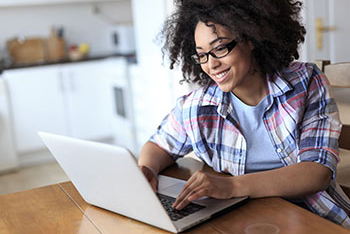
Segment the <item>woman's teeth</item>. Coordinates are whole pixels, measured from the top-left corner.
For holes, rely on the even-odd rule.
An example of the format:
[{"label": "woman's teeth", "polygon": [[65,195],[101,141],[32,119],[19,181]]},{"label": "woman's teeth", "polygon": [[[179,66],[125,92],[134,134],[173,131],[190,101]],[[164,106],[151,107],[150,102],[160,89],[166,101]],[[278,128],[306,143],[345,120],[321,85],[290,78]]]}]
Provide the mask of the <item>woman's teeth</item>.
[{"label": "woman's teeth", "polygon": [[226,75],[228,72],[229,71],[225,71],[219,74],[216,74],[215,77],[219,79]]}]

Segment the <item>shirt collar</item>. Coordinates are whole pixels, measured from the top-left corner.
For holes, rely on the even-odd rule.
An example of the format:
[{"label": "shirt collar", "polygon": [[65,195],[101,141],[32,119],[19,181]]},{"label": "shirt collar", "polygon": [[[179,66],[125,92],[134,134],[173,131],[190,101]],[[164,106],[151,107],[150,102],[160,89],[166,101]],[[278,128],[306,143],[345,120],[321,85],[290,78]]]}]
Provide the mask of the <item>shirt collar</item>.
[{"label": "shirt collar", "polygon": [[284,73],[276,72],[273,76],[267,75],[266,74],[267,79],[268,89],[268,95],[270,95],[274,97],[277,97],[283,95],[292,89],[292,86],[288,83],[286,79],[282,78],[286,75]]},{"label": "shirt collar", "polygon": [[224,118],[225,118],[229,115],[233,108],[230,101],[230,93],[222,91],[217,84],[211,84],[207,86],[206,86],[203,91],[202,96],[200,99],[199,106],[217,106],[217,112]]}]

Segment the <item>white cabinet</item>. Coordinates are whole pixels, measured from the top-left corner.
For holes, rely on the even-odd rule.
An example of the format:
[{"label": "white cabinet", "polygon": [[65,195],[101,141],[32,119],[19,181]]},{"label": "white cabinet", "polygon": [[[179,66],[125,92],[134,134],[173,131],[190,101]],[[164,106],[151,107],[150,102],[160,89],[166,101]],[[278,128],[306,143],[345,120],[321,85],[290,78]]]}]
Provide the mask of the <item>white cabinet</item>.
[{"label": "white cabinet", "polygon": [[104,60],[100,61],[87,62],[71,64],[63,66],[62,73],[62,77],[65,85],[65,103],[67,103],[67,117],[69,124],[69,133],[71,136],[85,139],[102,139],[112,135],[111,129],[112,107],[112,96],[110,84],[110,77],[106,71],[110,69],[115,69]]},{"label": "white cabinet", "polygon": [[44,147],[43,143],[37,135],[37,131],[44,131],[72,136],[78,138],[95,140],[107,138],[112,136],[111,128],[112,102],[111,91],[109,85],[110,78],[106,75],[105,70],[108,69],[103,59],[99,61],[81,62],[72,64],[54,65],[20,69],[6,70],[3,75],[9,87],[10,103],[13,115],[14,133],[17,153],[24,153],[40,149]]},{"label": "white cabinet", "polygon": [[44,146],[42,142],[37,135],[37,131],[46,131],[63,134],[67,133],[64,101],[62,95],[63,89],[63,85],[59,77],[59,68],[56,66],[44,66],[46,67],[29,68],[10,70],[4,72],[3,77],[8,84],[9,89],[10,103],[13,115],[15,141],[17,152],[32,151]]},{"label": "white cabinet", "polygon": [[0,130],[1,128],[0,135],[0,172],[7,171],[17,167],[18,161],[16,156],[15,149],[13,141],[13,134],[11,126],[11,118],[9,109],[8,92],[7,86],[4,80],[0,79]]}]

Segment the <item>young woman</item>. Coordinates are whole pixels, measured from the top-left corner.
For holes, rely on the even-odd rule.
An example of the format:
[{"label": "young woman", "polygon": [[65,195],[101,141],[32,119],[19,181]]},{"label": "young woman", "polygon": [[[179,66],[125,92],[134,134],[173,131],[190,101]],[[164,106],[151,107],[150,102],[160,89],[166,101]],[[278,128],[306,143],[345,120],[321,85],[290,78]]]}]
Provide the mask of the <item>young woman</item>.
[{"label": "young woman", "polygon": [[314,64],[293,62],[298,56],[298,44],[304,41],[305,29],[299,21],[301,2],[292,0],[177,0],[177,10],[166,23],[164,28],[165,42],[164,49],[169,52],[171,67],[178,65],[182,67],[184,81],[198,83],[201,88],[179,98],[175,107],[163,121],[156,132],[144,146],[140,154],[139,165],[155,190],[157,186],[157,174],[176,160],[192,151],[204,162],[218,172],[229,173],[233,177],[224,177],[216,176],[198,171],[190,178],[174,204],[174,208],[181,209],[190,202],[204,196],[209,196],[221,199],[234,197],[247,196],[252,198],[278,196],[289,199],[334,222],[350,229],[350,209],[349,200],[342,192],[335,179],[338,156],[338,139],[341,127],[336,104],[330,93],[328,80]]}]

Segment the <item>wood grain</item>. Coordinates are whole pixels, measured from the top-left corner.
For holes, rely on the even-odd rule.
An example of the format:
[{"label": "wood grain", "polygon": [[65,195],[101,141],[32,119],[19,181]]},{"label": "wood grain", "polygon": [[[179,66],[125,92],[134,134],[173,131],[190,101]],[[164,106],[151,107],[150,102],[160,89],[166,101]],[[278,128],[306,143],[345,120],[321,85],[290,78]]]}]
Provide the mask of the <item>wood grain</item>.
[{"label": "wood grain", "polygon": [[[59,184],[74,200],[79,207],[85,214],[98,228],[102,233],[125,234],[125,233],[142,234],[150,233],[158,234],[169,233],[169,232],[129,218],[94,206],[87,204],[82,198],[71,182],[67,182]],[[187,233],[219,234],[220,232],[217,231],[208,223],[197,227],[188,231]]]},{"label": "wood grain", "polygon": [[[0,234],[7,234],[61,234],[79,233],[88,234],[130,233],[137,234],[162,234],[168,232],[146,224],[88,204],[85,202],[71,182],[66,182],[55,185],[0,196]],[[245,229],[251,225],[259,223],[265,223],[277,226],[281,233],[296,233],[301,234],[306,233],[329,234],[334,233],[341,234],[350,233],[350,231],[280,198],[264,198],[262,199],[252,199],[247,202],[224,213],[185,232],[191,234],[197,233],[204,234],[213,234],[244,233]],[[163,174],[173,174],[183,178],[188,178],[196,169],[210,171],[210,168],[191,158],[180,159],[177,164],[166,170]]]},{"label": "wood grain", "polygon": [[253,199],[242,206],[237,208],[222,216],[212,221],[211,224],[223,233],[231,233],[234,229],[236,233],[246,233],[243,231],[251,225],[259,223],[265,223],[277,226],[281,233],[292,234],[299,233],[315,233],[319,234],[350,233],[349,231],[340,226],[318,216],[306,210],[280,198],[275,197],[271,198]]},{"label": "wood grain", "polygon": [[75,233],[98,234],[99,232],[81,211],[76,207],[72,201],[62,190],[58,185],[49,186],[30,190],[22,192],[4,195],[0,196],[0,233],[23,234],[48,234],[63,233],[61,234]]}]

